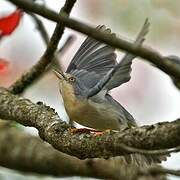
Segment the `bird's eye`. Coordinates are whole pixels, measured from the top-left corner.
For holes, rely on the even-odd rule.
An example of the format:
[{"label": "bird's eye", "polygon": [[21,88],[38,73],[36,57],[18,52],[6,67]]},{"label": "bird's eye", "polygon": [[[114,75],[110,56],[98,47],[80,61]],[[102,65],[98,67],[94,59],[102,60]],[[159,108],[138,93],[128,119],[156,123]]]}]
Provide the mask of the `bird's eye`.
[{"label": "bird's eye", "polygon": [[75,78],[74,77],[70,77],[69,80],[71,82],[75,82]]}]

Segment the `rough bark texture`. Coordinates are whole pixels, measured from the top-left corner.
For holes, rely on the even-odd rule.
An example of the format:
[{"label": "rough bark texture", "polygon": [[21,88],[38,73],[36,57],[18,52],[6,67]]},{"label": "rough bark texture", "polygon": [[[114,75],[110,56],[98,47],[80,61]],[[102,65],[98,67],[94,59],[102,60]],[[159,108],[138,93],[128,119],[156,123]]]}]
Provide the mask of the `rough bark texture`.
[{"label": "rough bark texture", "polygon": [[158,123],[154,125],[149,126],[137,127],[123,130],[119,132],[109,131],[105,131],[102,135],[96,136],[92,133],[73,134],[69,125],[62,121],[54,110],[44,105],[40,104],[33,104],[31,101],[15,95],[13,95],[6,90],[2,88],[0,90],[0,118],[18,121],[22,125],[34,127],[38,129],[40,137],[49,143],[57,149],[70,155],[72,155],[82,159],[89,158],[103,157],[105,158],[132,153],[125,150],[120,144],[125,144],[131,147],[142,149],[150,150],[157,149],[172,148],[178,146],[180,142],[180,120],[169,122]]},{"label": "rough bark texture", "polygon": [[[172,174],[180,176],[180,172],[174,170],[164,169],[158,166],[154,166],[146,168],[133,165],[128,163],[124,164],[119,158],[116,162],[115,156],[120,156],[132,153],[151,154],[165,154],[168,152],[176,152],[180,150],[179,144],[180,142],[180,119],[172,122],[167,122],[159,123],[149,126],[136,127],[129,129],[124,129],[117,132],[113,131],[106,131],[97,136],[93,133],[87,133],[73,134],[70,126],[61,120],[58,115],[53,109],[40,103],[35,104],[28,100],[10,93],[18,94],[22,92],[35,80],[43,73],[47,66],[52,60],[59,41],[63,33],[65,26],[90,36],[96,39],[112,46],[129,52],[146,59],[152,63],[157,67],[168,74],[174,80],[174,84],[178,87],[178,82],[180,78],[180,64],[172,60],[149,48],[141,47],[135,47],[134,44],[98,31],[93,28],[68,17],[71,10],[76,0],[66,0],[65,5],[58,14],[42,6],[30,1],[20,0],[8,0],[31,13],[35,13],[53,21],[58,23],[50,40],[44,30],[42,30],[42,35],[47,44],[47,48],[40,61],[36,64],[7,90],[0,87],[0,118],[6,119],[17,122],[25,126],[35,127],[39,132],[40,137],[53,146],[51,146],[45,143],[36,137],[33,137],[8,126],[0,126],[0,165],[10,168],[23,171],[44,174],[48,174],[58,176],[81,176],[111,179],[136,180],[164,179],[164,174]],[[175,150],[163,150],[166,148],[175,148]],[[98,158],[94,159],[79,160],[86,158]],[[35,16],[33,16],[38,24],[41,26]],[[98,159],[102,157],[109,160]],[[62,151],[70,155],[61,153]],[[77,157],[69,156],[72,155]]]},{"label": "rough bark texture", "polygon": [[[14,127],[13,128],[4,123],[0,122],[0,144],[3,144],[3,146],[0,146],[0,165],[9,168],[25,172],[36,173],[46,175],[61,176],[81,176],[90,177],[107,178],[120,179],[118,178],[124,175],[119,172],[119,167],[116,167],[111,163],[106,160],[101,159],[87,160],[78,160],[80,159],[65,154],[57,151],[54,148],[37,137],[26,134],[22,129],[18,129]],[[105,172],[104,167],[106,170]]]},{"label": "rough bark texture", "polygon": [[[54,149],[54,148],[37,137],[27,134],[21,129],[14,127],[10,127],[9,124],[0,121],[0,144],[4,144],[0,148],[0,165],[5,167],[24,172],[32,173],[36,173],[44,175],[51,175],[61,177],[72,176],[91,177],[107,179],[129,180],[140,179],[160,179],[163,177],[158,174],[166,174],[166,171],[158,166],[154,166],[148,169],[141,168],[133,165],[129,165],[120,163],[114,159],[107,159],[109,160],[101,159],[93,159],[81,160],[79,159],[60,152]],[[179,173],[174,171],[173,173]]]}]

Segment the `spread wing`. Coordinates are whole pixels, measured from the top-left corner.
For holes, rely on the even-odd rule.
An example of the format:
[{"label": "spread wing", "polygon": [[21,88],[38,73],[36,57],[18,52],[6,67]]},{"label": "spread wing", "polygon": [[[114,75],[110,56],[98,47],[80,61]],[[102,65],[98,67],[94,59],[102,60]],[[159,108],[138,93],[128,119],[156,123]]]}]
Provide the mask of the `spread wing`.
[{"label": "spread wing", "polygon": [[[132,60],[137,56],[129,53],[127,53],[123,58],[119,64],[115,67],[114,73],[107,83],[104,88],[108,90],[110,90],[121,85],[122,84],[129,81],[131,77],[130,75],[131,71]],[[148,33],[148,31],[150,23],[149,24],[148,19],[146,19],[144,24],[136,39],[134,43],[134,46],[142,46],[140,45],[144,42],[146,34]]]},{"label": "spread wing", "polygon": [[[66,72],[71,74],[78,78],[79,80],[83,82],[85,86],[89,89],[96,85],[99,81],[110,69],[114,68],[117,63],[116,60],[116,53],[115,55],[114,50],[115,49],[110,46],[96,40],[90,37],[87,37],[80,47],[79,49],[73,58],[68,67]],[[111,29],[105,29],[107,28],[103,25],[104,26],[99,26],[95,29],[102,31],[109,34],[111,33]],[[115,36],[115,33],[110,35]]]},{"label": "spread wing", "polygon": [[[96,94],[102,89],[104,89],[108,91],[114,88],[119,86],[124,83],[129,81],[131,77],[130,77],[132,61],[132,60],[137,56],[129,53],[126,53],[126,54],[119,64],[115,65],[115,67],[114,68],[109,70],[107,74],[92,88],[90,89],[88,93],[88,97],[91,97]],[[149,28],[150,22],[149,24],[148,19],[146,19],[145,22],[134,43],[134,46],[141,46],[145,39],[145,35],[147,34]]]}]

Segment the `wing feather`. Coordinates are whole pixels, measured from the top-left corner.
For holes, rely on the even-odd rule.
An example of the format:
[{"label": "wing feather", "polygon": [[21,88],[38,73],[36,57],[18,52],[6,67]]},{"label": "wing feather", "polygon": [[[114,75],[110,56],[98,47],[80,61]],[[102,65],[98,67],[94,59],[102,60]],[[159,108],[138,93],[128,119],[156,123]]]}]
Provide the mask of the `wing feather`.
[{"label": "wing feather", "polygon": [[[127,53],[123,58],[121,61],[115,68],[113,76],[109,80],[105,86],[104,88],[108,90],[110,90],[121,85],[122,84],[129,81],[131,77],[130,75],[132,68],[131,70],[132,60],[137,56],[133,54]],[[147,18],[145,21],[145,22],[134,43],[134,46],[141,46],[145,39],[145,37],[148,32],[148,31],[150,24]]]},{"label": "wing feather", "polygon": [[[116,57],[116,53],[115,55],[114,50],[115,49],[110,46],[96,40],[90,37],[87,37],[85,41],[82,44],[77,52],[73,58],[66,71],[68,73],[72,74],[77,77],[82,81],[85,82],[85,77],[87,78],[86,80],[86,84],[87,88],[91,88],[92,84],[96,84],[105,74],[117,64]],[[107,28],[103,25],[104,26],[98,26],[96,29],[112,35],[113,36],[115,36],[115,34],[111,34],[111,30]],[[85,73],[88,73],[88,76],[85,76]],[[89,82],[89,86],[87,82]],[[80,71],[79,73],[77,72]]]},{"label": "wing feather", "polygon": [[[130,77],[132,61],[136,56],[130,53],[127,53],[124,57],[119,64],[117,64],[114,68],[109,70],[93,88],[89,89],[88,96],[89,97],[91,97],[97,94],[100,90],[104,89],[108,91],[114,88],[119,86],[124,83],[129,81],[131,77]],[[134,43],[135,46],[141,46],[145,39],[145,36],[147,33],[150,25],[148,19],[146,19],[145,22]]]}]

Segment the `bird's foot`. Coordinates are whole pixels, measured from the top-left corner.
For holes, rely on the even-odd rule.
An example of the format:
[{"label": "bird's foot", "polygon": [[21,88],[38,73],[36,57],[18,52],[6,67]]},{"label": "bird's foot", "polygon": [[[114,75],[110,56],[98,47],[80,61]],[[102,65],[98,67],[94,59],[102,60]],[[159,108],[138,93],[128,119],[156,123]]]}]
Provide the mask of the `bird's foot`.
[{"label": "bird's foot", "polygon": [[96,136],[97,135],[101,135],[104,133],[101,131],[93,129],[81,128],[72,128],[71,127],[70,132],[74,134],[78,133],[82,134],[80,133],[88,133],[88,134],[92,133]]}]

